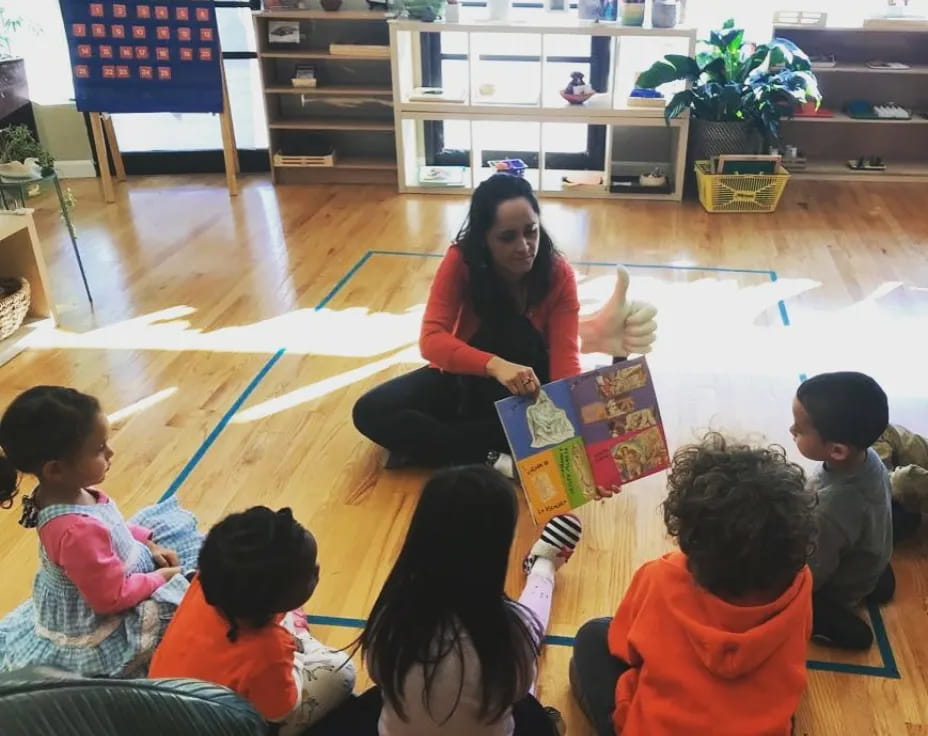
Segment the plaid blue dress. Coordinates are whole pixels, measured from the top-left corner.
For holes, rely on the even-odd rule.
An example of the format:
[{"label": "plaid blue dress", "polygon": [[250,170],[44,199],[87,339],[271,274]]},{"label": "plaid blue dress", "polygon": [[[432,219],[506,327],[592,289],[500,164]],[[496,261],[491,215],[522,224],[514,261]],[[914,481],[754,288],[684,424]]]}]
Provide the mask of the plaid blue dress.
[{"label": "plaid blue dress", "polygon": [[[148,663],[188,585],[186,577],[178,575],[155,591],[151,597],[131,609],[115,615],[97,615],[60,568],[49,560],[44,549],[40,546],[41,566],[34,581],[32,597],[0,621],[0,673],[32,665],[48,665],[89,676],[145,675]],[[196,530],[196,518],[172,499],[141,510],[131,521],[152,530],[155,543],[178,552],[183,570],[195,568],[203,536]],[[103,523],[110,533],[115,554],[124,562],[126,574],[151,572],[156,569],[148,548],[134,538],[115,503],[111,500],[91,506],[52,505],[39,511],[38,528],[61,515],[77,513],[94,517]]]}]

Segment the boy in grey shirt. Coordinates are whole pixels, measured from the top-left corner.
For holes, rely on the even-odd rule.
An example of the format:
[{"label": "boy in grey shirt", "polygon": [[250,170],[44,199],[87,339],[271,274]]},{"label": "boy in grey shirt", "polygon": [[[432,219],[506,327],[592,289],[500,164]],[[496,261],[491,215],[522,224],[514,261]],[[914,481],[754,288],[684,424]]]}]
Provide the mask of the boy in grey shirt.
[{"label": "boy in grey shirt", "polygon": [[888,404],[886,394],[873,379],[860,373],[840,372],[815,376],[801,384],[793,403],[794,422],[791,432],[801,453],[806,457],[824,463],[811,482],[811,489],[819,496],[816,514],[818,529],[815,547],[809,561],[814,580],[813,609],[813,637],[839,647],[854,649],[868,649],[873,637],[870,627],[852,610],[863,600],[886,603],[894,594],[895,580],[889,563],[893,544],[890,477],[876,452],[870,448],[888,426]]}]

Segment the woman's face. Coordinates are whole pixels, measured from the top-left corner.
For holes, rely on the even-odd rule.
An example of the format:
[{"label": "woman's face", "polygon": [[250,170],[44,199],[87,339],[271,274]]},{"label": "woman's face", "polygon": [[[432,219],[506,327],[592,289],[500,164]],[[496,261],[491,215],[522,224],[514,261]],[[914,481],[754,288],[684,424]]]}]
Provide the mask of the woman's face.
[{"label": "woman's face", "polygon": [[520,277],[526,275],[531,271],[537,253],[540,227],[538,217],[527,198],[518,197],[501,202],[497,208],[495,220],[487,233],[487,244],[495,267],[503,276]]}]

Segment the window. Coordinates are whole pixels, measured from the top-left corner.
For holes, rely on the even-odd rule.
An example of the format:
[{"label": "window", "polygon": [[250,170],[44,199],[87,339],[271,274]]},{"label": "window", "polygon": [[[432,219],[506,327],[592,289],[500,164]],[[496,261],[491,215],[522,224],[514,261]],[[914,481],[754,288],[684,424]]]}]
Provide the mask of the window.
[{"label": "window", "polygon": [[[267,149],[268,144],[266,122],[251,14],[252,4],[247,0],[224,0],[216,3],[216,15],[223,52],[224,66],[237,145],[240,151]],[[185,163],[177,162],[183,170],[214,170],[222,158],[213,154],[222,148],[219,118],[213,115],[160,113],[156,114],[114,114],[113,119],[121,149],[125,153],[210,152],[209,163],[195,163],[188,157],[183,157]],[[138,173],[163,170],[164,161],[152,168],[131,166],[131,156],[126,165]],[[167,170],[175,170],[177,166],[169,166]]]},{"label": "window", "polygon": [[[565,86],[572,72],[579,71],[596,90],[607,90],[611,60],[610,41],[607,37],[562,36],[546,35],[543,61],[540,36],[530,35],[520,39],[511,38],[509,34],[471,34],[473,65],[498,88],[510,95],[526,94],[526,99],[548,98],[552,92]],[[544,125],[541,146],[545,153],[545,167],[558,169],[602,169],[604,165],[605,131],[604,127],[575,124]],[[425,33],[421,35],[423,85],[465,89],[468,83],[479,85],[478,80],[471,80],[465,34],[453,33]],[[425,124],[426,159],[429,165],[469,165],[470,123],[453,121],[433,121]],[[494,126],[492,148],[481,147],[481,165],[491,160],[514,157],[523,159],[529,168],[539,168],[539,146],[525,150],[525,136],[516,124]],[[526,88],[526,79],[539,79],[532,65],[543,64],[542,89]],[[502,48],[491,44],[489,37],[498,44],[501,39],[510,41]]]}]

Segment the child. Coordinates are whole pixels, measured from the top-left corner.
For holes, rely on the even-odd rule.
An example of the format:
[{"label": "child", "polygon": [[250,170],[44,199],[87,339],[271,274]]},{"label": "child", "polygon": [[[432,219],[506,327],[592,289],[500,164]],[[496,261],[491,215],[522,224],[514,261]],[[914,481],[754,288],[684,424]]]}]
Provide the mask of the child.
[{"label": "child", "polygon": [[663,510],[665,525],[681,548],[639,568],[613,619],[594,619],[583,626],[577,634],[570,670],[571,689],[599,736],[618,734],[661,736],[710,733],[716,736],[786,736],[806,683],[805,655],[811,628],[811,575],[806,563],[814,532],[811,497],[805,489],[803,469],[787,461],[783,448],[754,448],[729,443],[717,435],[709,435],[698,445],[680,449],[673,458]]},{"label": "child", "polygon": [[288,507],[275,512],[261,505],[225,518],[210,530],[199,557],[199,570],[152,661],[150,676],[195,678],[223,684],[243,696],[271,723],[284,723],[283,733],[296,733],[351,696],[356,671],[346,655],[327,648],[309,634],[301,608],[312,595],[320,578],[315,538],[296,521]]},{"label": "child", "polygon": [[22,526],[38,530],[41,564],[35,579],[32,598],[0,621],[0,671],[9,671],[31,665],[47,665],[90,676],[144,675],[149,659],[188,583],[181,572],[193,566],[201,541],[194,517],[170,501],[143,510],[127,524],[113,501],[93,486],[105,480],[113,454],[108,444],[109,425],[97,399],[69,388],[39,385],[18,396],[0,419],[0,506],[11,508],[21,472],[34,475],[39,482],[32,494],[23,498]]},{"label": "child", "polygon": [[556,569],[568,559],[580,538],[580,522],[573,516],[560,516],[549,522],[523,564],[529,575],[519,603],[509,599],[503,591],[518,509],[511,483],[489,467],[473,466],[440,471],[425,485],[402,549],[378,598],[359,641],[373,680],[380,685],[313,730],[314,735],[415,736],[440,733],[444,736],[547,736],[554,733],[552,719],[531,695],[536,672],[536,660],[549,617]]},{"label": "child", "polygon": [[890,481],[888,472],[875,451],[870,449],[888,426],[888,404],[886,394],[872,378],[856,372],[819,374],[800,385],[793,403],[794,422],[791,431],[800,452],[807,458],[824,463],[810,484],[818,499],[816,515],[818,531],[814,552],[809,561],[814,580],[814,614],[813,635],[819,640],[837,647],[862,650],[870,647],[873,637],[869,626],[854,613],[853,608],[865,599],[877,603],[884,603],[891,599],[896,587],[890,561],[893,543]]}]

